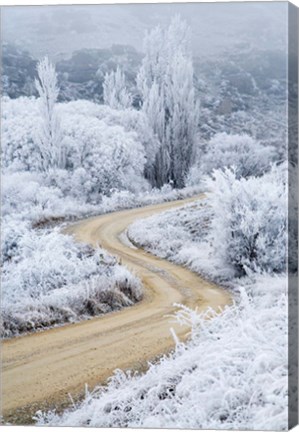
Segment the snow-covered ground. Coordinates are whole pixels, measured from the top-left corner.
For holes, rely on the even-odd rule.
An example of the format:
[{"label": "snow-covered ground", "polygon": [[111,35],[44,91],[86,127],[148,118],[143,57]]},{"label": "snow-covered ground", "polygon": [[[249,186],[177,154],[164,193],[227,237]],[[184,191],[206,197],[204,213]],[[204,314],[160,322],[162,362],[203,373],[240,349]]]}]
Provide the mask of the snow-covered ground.
[{"label": "snow-covered ground", "polygon": [[[136,222],[129,228],[128,235],[131,240],[157,255],[187,266],[227,285],[235,293],[236,303],[218,315],[210,310],[200,315],[195,311],[182,307],[175,318],[181,322],[189,321],[192,328],[189,341],[185,344],[178,342],[174,352],[162,358],[144,374],[117,371],[106,387],[101,387],[87,394],[83,402],[59,415],[54,412],[37,414],[38,425],[113,427],[193,428],[198,429],[247,429],[262,430],[287,429],[288,378],[287,359],[287,277],[284,272],[268,274],[261,268],[255,272],[246,267],[246,275],[236,277],[236,269],[227,270],[222,260],[213,259],[211,254],[213,229],[213,222],[217,216],[217,205],[202,199],[196,203]],[[243,196],[242,204],[247,203]],[[267,182],[266,176],[261,182]],[[271,177],[273,188],[275,183]]]},{"label": "snow-covered ground", "polygon": [[[221,268],[219,273],[217,273],[217,263],[212,258],[211,270],[212,274],[210,274],[208,265],[211,248],[207,240],[213,215],[213,211],[211,207],[207,205],[207,199],[201,199],[192,204],[188,204],[181,208],[168,211],[162,214],[153,216],[142,220],[137,221],[128,228],[128,238],[134,243],[155,255],[183,265],[188,265],[191,269],[214,278],[222,279],[224,268]],[[203,261],[203,265],[199,264],[198,260]]]}]

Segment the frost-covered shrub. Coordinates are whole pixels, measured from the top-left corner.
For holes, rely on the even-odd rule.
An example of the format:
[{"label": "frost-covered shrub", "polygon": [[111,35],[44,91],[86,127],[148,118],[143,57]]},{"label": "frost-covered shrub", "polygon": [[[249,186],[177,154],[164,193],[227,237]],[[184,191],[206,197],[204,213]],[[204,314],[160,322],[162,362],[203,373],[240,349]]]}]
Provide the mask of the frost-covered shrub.
[{"label": "frost-covered shrub", "polygon": [[152,253],[175,262],[183,263],[180,259],[181,250],[185,248],[188,250],[200,242],[205,240],[212,215],[212,211],[206,204],[205,200],[184,206],[178,209],[170,210],[162,214],[154,215],[145,219],[136,220],[128,229],[128,235],[132,242],[137,244]]},{"label": "frost-covered shrub", "polygon": [[[55,109],[56,116],[59,121],[59,138],[61,142],[54,144],[59,147],[59,153],[63,154],[63,167],[59,162],[60,169],[52,167],[47,165],[47,171],[43,178],[45,186],[51,185],[84,202],[98,202],[103,194],[111,194],[115,189],[122,190],[126,189],[136,192],[147,190],[148,185],[144,178],[144,170],[153,162],[157,147],[157,141],[150,129],[144,115],[132,110],[119,111],[87,102],[79,101],[67,103],[56,104]],[[14,100],[3,98],[2,133],[2,165],[4,173],[26,171],[39,173],[41,169],[41,151],[39,145],[35,144],[37,130],[41,125],[41,118],[38,107],[38,101],[33,98],[21,98]],[[48,151],[44,145],[43,156]]]},{"label": "frost-covered shrub", "polygon": [[287,429],[288,398],[287,345],[287,299],[285,294],[287,277],[283,275],[278,277],[260,276],[255,280],[243,280],[240,305],[234,305],[225,309],[222,314],[217,315],[211,311],[199,315],[194,311],[184,308],[177,315],[178,320],[191,326],[191,340],[186,344],[178,344],[174,353],[163,357],[143,374],[136,374],[119,371],[111,378],[107,387],[100,387],[91,393],[87,393],[83,402],[59,415],[54,412],[37,414],[37,425],[96,427],[135,427],[197,429],[260,430]]},{"label": "frost-covered shrub", "polygon": [[39,225],[43,222],[60,219],[68,216],[68,218],[91,213],[95,208],[84,201],[76,201],[70,195],[66,194],[59,188],[49,184],[49,178],[45,174],[31,173],[27,171],[25,172],[18,172],[2,175],[2,229],[6,230],[6,218],[11,218],[18,221],[25,221],[30,222],[34,225]]},{"label": "frost-covered shrub", "polygon": [[186,266],[196,272],[218,282],[226,282],[234,276],[234,270],[226,265],[216,256],[208,239],[210,235],[211,223],[213,216],[213,211],[211,207],[207,205],[207,199],[202,198],[191,204],[156,215],[144,219],[138,220],[131,225],[128,230],[128,236],[132,242],[152,253],[162,258],[166,258],[171,261]]},{"label": "frost-covered shrub", "polygon": [[20,241],[25,234],[28,234],[30,223],[25,221],[17,220],[17,224],[15,219],[11,217],[7,217],[4,221],[2,219],[1,232],[1,266],[7,261],[13,260],[16,261],[18,256],[20,260],[19,251],[19,245]]},{"label": "frost-covered shrub", "polygon": [[117,110],[104,105],[99,105],[89,101],[78,100],[66,104],[62,104],[57,108],[61,110],[61,115],[70,118],[79,114],[87,118],[95,118],[102,121],[109,126],[121,126],[127,133],[135,132],[137,135],[137,139],[142,145],[145,153],[146,161],[146,167],[150,167],[153,163],[160,144],[157,138],[154,134],[150,126],[147,118],[143,112],[130,109]]},{"label": "frost-covered shrub", "polygon": [[[9,229],[10,236],[15,235],[16,250],[11,245],[9,257],[4,264],[2,274],[2,335],[9,337],[18,334],[68,322],[73,322],[86,317],[97,315],[131,305],[142,298],[142,292],[139,280],[126,269],[118,264],[116,259],[100,248],[95,251],[91,248],[85,245],[75,243],[71,237],[63,235],[57,230],[39,232],[23,228],[22,234],[16,229]],[[10,238],[4,242],[9,245]]]},{"label": "frost-covered shrub", "polygon": [[35,207],[39,204],[42,209],[46,207],[51,197],[53,201],[58,200],[61,196],[61,192],[56,189],[46,190],[47,188],[42,186],[44,177],[36,173],[24,172],[17,172],[12,174],[7,174],[2,177],[2,198],[3,204],[2,211],[2,215],[10,215],[14,213],[20,214],[23,210],[29,213],[31,209],[30,206]]},{"label": "frost-covered shrub", "polygon": [[214,255],[222,261],[224,267],[231,267],[241,275],[249,270],[254,271],[281,272],[286,271],[287,211],[287,173],[285,165],[273,167],[270,172],[261,177],[254,177],[238,179],[236,173],[230,169],[214,171],[213,178],[207,181],[207,186],[210,190],[208,201],[213,210],[214,216],[212,222],[210,238]]},{"label": "frost-covered shrub", "polygon": [[238,178],[242,177],[259,176],[269,170],[275,156],[275,149],[271,146],[264,146],[247,134],[239,135],[238,134],[232,135],[225,133],[216,133],[207,144],[206,153],[200,157],[200,162],[191,168],[186,181],[187,185],[195,185],[201,183],[205,174],[210,175],[214,169],[223,169],[227,167],[233,167]]},{"label": "frost-covered shrub", "polygon": [[[98,200],[100,195],[110,194],[113,189],[128,189],[135,190],[136,180],[139,187],[142,182],[145,159],[145,154],[142,146],[134,132],[126,132],[122,126],[109,126],[102,120],[77,114],[73,116],[65,118],[62,124],[71,150],[68,163],[71,171],[75,175],[77,180],[81,180],[82,184],[80,189],[75,186],[72,191],[76,196],[80,192],[86,197],[87,201],[91,201]],[[79,176],[77,169],[81,170]]]},{"label": "frost-covered shrub", "polygon": [[39,154],[33,141],[37,125],[40,120],[40,115],[37,100],[33,98],[22,97],[17,99],[11,99],[7,97],[3,97],[1,103],[2,103],[1,136],[1,163],[4,170],[10,169],[10,171],[37,170],[39,166]]},{"label": "frost-covered shrub", "polygon": [[[253,272],[279,272],[286,271],[286,231],[288,205],[287,200],[287,171],[285,165],[272,168],[270,172],[263,176],[238,179],[234,171],[228,169],[224,171],[220,170],[214,172],[214,177],[206,180],[206,189],[209,189],[208,199],[196,202],[190,205],[137,221],[129,227],[128,233],[132,241],[154,254],[171,260],[177,263],[186,265],[193,270],[220,282],[229,280],[236,275]],[[296,251],[296,222],[292,221],[289,239]],[[296,268],[295,256],[290,256],[290,271]],[[295,215],[296,211],[291,211],[291,215]]]}]

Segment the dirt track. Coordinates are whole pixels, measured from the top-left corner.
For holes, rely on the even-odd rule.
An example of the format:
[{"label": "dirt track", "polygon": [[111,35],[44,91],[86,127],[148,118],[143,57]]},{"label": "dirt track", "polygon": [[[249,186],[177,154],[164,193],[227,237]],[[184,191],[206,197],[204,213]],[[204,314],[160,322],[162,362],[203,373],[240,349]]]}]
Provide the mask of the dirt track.
[{"label": "dirt track", "polygon": [[153,256],[142,250],[131,248],[120,240],[119,235],[136,219],[141,218],[194,201],[197,197],[104,215],[84,220],[69,227],[66,232],[73,234],[77,239],[94,245],[99,242],[101,246],[119,257],[124,264],[141,278],[145,287],[144,300],[132,307],[83,322],[5,341],[2,346],[2,411],[5,420],[15,424],[30,423],[31,416],[39,409],[47,409],[55,407],[61,409],[70,403],[68,392],[76,399],[83,397],[85,382],[91,388],[100,383],[104,383],[116,368],[145,370],[148,361],[173,348],[173,339],[169,330],[173,326],[179,336],[184,337],[187,329],[173,324],[167,315],[174,313],[173,303],[181,303],[202,310],[209,306],[216,308],[231,303],[230,295],[222,289],[202,279],[188,270]]}]

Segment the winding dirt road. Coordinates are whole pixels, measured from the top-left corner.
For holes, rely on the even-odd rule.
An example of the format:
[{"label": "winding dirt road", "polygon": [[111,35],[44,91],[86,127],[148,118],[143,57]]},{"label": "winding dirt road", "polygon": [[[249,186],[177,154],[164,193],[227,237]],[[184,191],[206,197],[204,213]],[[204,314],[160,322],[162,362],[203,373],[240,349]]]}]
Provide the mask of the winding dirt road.
[{"label": "winding dirt road", "polygon": [[174,343],[169,329],[173,326],[180,337],[185,338],[187,329],[174,325],[168,315],[175,311],[174,303],[181,303],[202,310],[210,306],[216,309],[231,302],[231,297],[225,290],[208,282],[186,269],[153,256],[142,250],[130,247],[123,239],[123,233],[134,220],[189,203],[202,197],[198,196],[189,199],[118,212],[87,219],[73,225],[66,230],[78,240],[94,245],[98,243],[110,252],[118,256],[125,265],[142,279],[145,289],[144,300],[131,307],[90,320],[4,341],[2,345],[2,411],[5,421],[17,424],[32,423],[31,416],[39,409],[45,410],[56,407],[60,410],[70,404],[69,392],[76,401],[84,394],[85,382],[91,388],[100,383],[104,383],[116,368],[140,370],[145,370],[149,361],[173,348]]}]

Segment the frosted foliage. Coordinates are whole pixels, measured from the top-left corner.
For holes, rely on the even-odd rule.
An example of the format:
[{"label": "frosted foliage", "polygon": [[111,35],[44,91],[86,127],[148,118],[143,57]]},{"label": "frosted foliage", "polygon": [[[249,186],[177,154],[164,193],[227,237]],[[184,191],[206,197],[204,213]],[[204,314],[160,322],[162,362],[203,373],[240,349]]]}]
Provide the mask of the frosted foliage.
[{"label": "frosted foliage", "polygon": [[270,172],[259,178],[251,177],[238,179],[234,171],[229,170],[221,171],[215,171],[212,179],[207,180],[207,187],[212,191],[209,195],[209,201],[214,213],[210,238],[215,256],[223,263],[223,267],[232,267],[239,275],[251,271],[258,271],[277,272],[286,271],[287,214],[287,168],[283,165],[278,167],[273,167]]},{"label": "frosted foliage", "polygon": [[116,259],[100,248],[96,250],[84,245],[76,244],[72,238],[61,234],[57,229],[40,232],[34,231],[23,223],[19,228],[19,222],[11,221],[5,224],[3,237],[5,263],[2,274],[2,309],[1,330],[2,336],[10,337],[14,335],[45,328],[51,326],[75,321],[119,309],[131,305],[142,298],[142,291],[140,281],[126,269],[118,264]]},{"label": "frosted foliage", "polygon": [[255,281],[247,279],[242,281],[240,305],[228,307],[218,316],[212,310],[200,315],[186,308],[182,308],[177,314],[177,321],[191,325],[191,338],[187,344],[178,344],[174,353],[161,358],[156,364],[151,365],[148,371],[142,375],[119,371],[111,378],[107,388],[101,387],[87,394],[83,402],[59,415],[54,412],[37,414],[38,424],[56,426],[183,428],[190,429],[224,429],[277,430],[287,429],[287,366],[286,275],[277,277],[259,276]]},{"label": "frosted foliage", "polygon": [[148,120],[144,113],[131,109],[113,109],[109,106],[99,105],[89,101],[78,100],[64,104],[59,104],[58,107],[62,117],[71,117],[80,113],[82,116],[90,118],[94,117],[102,121],[107,124],[107,127],[112,126],[122,126],[126,132],[130,133],[135,132],[137,135],[137,139],[143,146],[146,156],[147,163],[153,163],[158,149],[159,143],[149,125]]},{"label": "frosted foliage", "polygon": [[139,220],[130,225],[128,231],[128,235],[131,240],[144,248],[148,251],[163,258],[176,262],[180,262],[180,251],[184,248],[188,249],[206,239],[212,216],[212,211],[206,204],[206,200],[200,200],[191,205],[187,205],[179,209],[171,210],[159,215],[155,215],[148,218]]},{"label": "frosted foliage", "polygon": [[3,227],[10,218],[16,221],[23,221],[30,222],[34,225],[53,220],[66,217],[72,217],[76,215],[85,215],[91,212],[95,208],[85,203],[76,201],[69,196],[64,196],[61,190],[56,187],[47,185],[47,179],[41,174],[26,172],[7,173],[2,176],[2,209]]},{"label": "frosted foliage", "polygon": [[121,69],[118,66],[115,71],[111,71],[110,73],[106,73],[105,78],[103,85],[103,89],[104,103],[112,108],[117,109],[122,109],[131,108],[133,100],[132,96],[127,89],[126,84],[125,76]]},{"label": "frosted foliage", "polygon": [[195,202],[191,205],[187,205],[181,208],[167,211],[167,212],[134,222],[128,229],[128,234],[131,241],[146,249],[148,251],[160,257],[165,258],[180,264],[186,265],[194,271],[220,282],[227,281],[234,277],[234,272],[233,268],[225,265],[214,253],[211,243],[208,239],[211,235],[211,222],[214,216],[211,206],[207,205],[207,199],[202,199]]},{"label": "frosted foliage", "polygon": [[3,170],[19,171],[24,170],[35,170],[39,169],[40,163],[40,159],[34,139],[36,128],[36,124],[41,121],[38,102],[35,98],[27,98],[23,97],[16,99],[11,99],[7,97],[3,97],[1,101],[2,108],[1,129],[1,162]]},{"label": "frosted foliage", "polygon": [[190,41],[189,28],[179,17],[174,17],[168,29],[163,30],[159,27],[155,28],[146,35],[144,43],[145,56],[137,77],[137,84],[142,100],[142,110],[147,115],[150,124],[159,139],[161,146],[156,158],[154,177],[156,185],[160,186],[171,181],[175,186],[182,187],[184,183],[184,178],[190,166],[193,155],[198,119],[198,106],[195,100],[193,81],[193,69],[189,45]]},{"label": "frosted foliage", "polygon": [[65,159],[62,141],[62,135],[60,125],[60,120],[57,115],[55,107],[59,92],[59,89],[57,83],[57,77],[54,66],[49,61],[47,57],[39,62],[37,67],[38,77],[35,81],[36,88],[39,94],[39,105],[41,120],[36,134],[35,135],[35,141],[40,153],[40,160],[41,168],[46,170],[50,167],[57,167],[62,168],[65,164]]},{"label": "frosted foliage", "polygon": [[54,185],[66,195],[89,203],[100,200],[103,194],[110,194],[114,191],[126,189],[136,193],[148,189],[148,184],[144,177],[144,170],[152,164],[158,147],[158,142],[149,128],[147,120],[144,114],[131,110],[116,110],[85,101],[81,101],[59,104],[55,104],[55,115],[60,118],[60,131],[63,138],[62,142],[65,165],[61,168],[57,165],[48,165],[46,172],[41,166],[40,152],[34,140],[36,125],[41,119],[39,108],[39,100],[26,98],[22,98],[15,100],[4,98],[3,102],[4,110],[2,121],[2,168],[5,173],[23,171],[40,172],[44,173],[44,186]]},{"label": "frosted foliage", "polygon": [[89,201],[97,200],[103,194],[109,194],[115,189],[138,189],[138,186],[142,187],[142,182],[145,186],[145,181],[143,178],[143,171],[145,163],[145,152],[143,146],[139,141],[135,132],[126,132],[122,126],[113,125],[107,127],[107,123],[94,117],[88,117],[78,114],[71,117],[64,118],[63,127],[67,132],[68,143],[70,150],[69,162],[72,167],[72,176],[71,181],[75,181],[75,186],[70,185],[76,195],[86,196]]},{"label": "frosted foliage", "polygon": [[[115,191],[109,196],[103,196],[100,203],[87,204],[82,196],[76,199],[72,196],[64,196],[63,192],[67,192],[70,186],[70,178],[65,170],[56,170],[49,173],[51,176],[45,179],[44,175],[40,174],[25,172],[7,173],[2,176],[2,192],[1,196],[2,200],[2,227],[10,223],[10,220],[19,222],[15,225],[16,231],[19,223],[20,229],[22,222],[30,223],[34,226],[38,226],[42,227],[44,224],[63,221],[63,220],[102,214],[118,210],[125,209],[164,202],[189,197],[199,190],[195,188],[186,188],[183,190],[176,190],[169,187],[165,187],[160,190],[156,189],[136,194],[130,191]],[[57,183],[61,185],[60,189],[50,183]]]},{"label": "frosted foliage", "polygon": [[[206,178],[205,189],[210,191],[207,195],[207,199],[182,209],[168,212],[164,214],[138,221],[129,228],[129,234],[133,241],[155,254],[182,264],[186,264],[194,270],[219,280],[228,280],[237,275],[241,276],[253,272],[279,272],[286,271],[286,262],[287,186],[287,172],[285,164],[272,168],[270,172],[260,177],[238,178],[234,171],[227,169],[214,171],[213,178]],[[295,242],[295,233],[290,232],[290,240]],[[290,262],[290,271],[295,267],[295,262]]]},{"label": "frosted foliage", "polygon": [[274,159],[276,154],[274,147],[261,144],[247,134],[237,134],[217,133],[212,138],[207,145],[205,154],[201,156],[201,160],[191,169],[187,179],[187,184],[194,185],[201,182],[205,174],[210,175],[214,169],[223,169],[227,167],[233,167],[237,177],[259,176],[270,169],[271,163]]},{"label": "frosted foliage", "polygon": [[18,224],[12,217],[8,217],[4,219],[5,224],[2,225],[1,234],[1,265],[8,261],[15,259],[17,260],[16,256],[19,256],[18,246],[23,236],[28,233],[30,223],[23,221],[18,221]]}]

